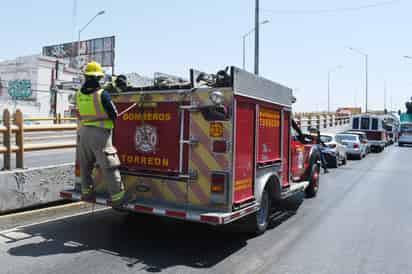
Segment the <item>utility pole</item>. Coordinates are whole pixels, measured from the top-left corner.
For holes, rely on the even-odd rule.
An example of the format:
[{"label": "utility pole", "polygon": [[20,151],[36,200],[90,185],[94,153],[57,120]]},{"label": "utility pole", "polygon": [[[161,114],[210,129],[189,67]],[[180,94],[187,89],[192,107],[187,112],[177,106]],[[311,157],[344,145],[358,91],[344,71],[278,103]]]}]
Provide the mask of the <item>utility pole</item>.
[{"label": "utility pole", "polygon": [[365,113],[369,112],[368,111],[368,87],[369,83],[368,78],[368,68],[369,64],[368,63],[368,58],[369,60],[368,54],[363,52],[358,49],[351,47],[347,47],[348,49],[361,55],[365,58]]},{"label": "utility pole", "polygon": [[255,9],[255,66],[254,71],[256,75],[259,75],[259,29],[260,25],[259,14],[259,0],[256,0]]},{"label": "utility pole", "polygon": [[387,96],[387,83],[385,79],[384,84],[384,112],[387,108],[387,104],[386,100]]},{"label": "utility pole", "polygon": [[328,104],[328,115],[330,112],[330,85],[331,71],[328,71],[328,92],[327,96]]},{"label": "utility pole", "polygon": [[75,61],[76,56],[75,45],[76,45],[75,41],[77,24],[77,0],[73,0],[73,4],[72,19],[72,25],[73,29],[72,38],[72,52],[71,56],[70,65],[71,67],[76,68],[76,59]]},{"label": "utility pole", "polygon": [[365,97],[366,95],[365,102],[365,113],[369,112],[368,111],[368,87],[369,83],[368,76],[368,65],[369,67],[368,60],[368,54],[365,54],[365,59],[366,65],[365,63],[366,71],[366,93]]},{"label": "utility pole", "polygon": [[328,113],[332,112],[331,111],[331,102],[330,98],[331,88],[331,73],[337,70],[337,69],[341,69],[343,67],[340,65],[338,66],[336,66],[328,70],[328,92],[327,96],[328,104]]}]

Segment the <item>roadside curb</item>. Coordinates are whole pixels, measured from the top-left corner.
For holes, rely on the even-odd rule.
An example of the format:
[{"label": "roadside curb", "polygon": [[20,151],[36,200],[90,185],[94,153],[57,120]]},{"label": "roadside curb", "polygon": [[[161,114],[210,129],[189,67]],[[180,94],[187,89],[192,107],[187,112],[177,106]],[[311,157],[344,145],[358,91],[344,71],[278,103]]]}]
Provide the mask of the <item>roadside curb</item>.
[{"label": "roadside curb", "polygon": [[83,202],[76,202],[63,205],[54,206],[40,209],[0,216],[0,230],[5,230],[16,227],[26,225],[37,223],[53,219],[70,215],[89,212],[93,210],[97,210],[105,207],[103,206],[96,205]]}]

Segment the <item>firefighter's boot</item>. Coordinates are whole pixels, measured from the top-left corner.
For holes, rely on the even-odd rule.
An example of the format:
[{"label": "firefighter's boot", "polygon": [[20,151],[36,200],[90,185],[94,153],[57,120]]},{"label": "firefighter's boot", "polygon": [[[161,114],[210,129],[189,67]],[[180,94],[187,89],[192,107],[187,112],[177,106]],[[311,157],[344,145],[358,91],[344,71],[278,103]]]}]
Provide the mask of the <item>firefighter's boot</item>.
[{"label": "firefighter's boot", "polygon": [[123,190],[123,191],[117,193],[113,195],[111,195],[111,203],[112,207],[118,209],[122,209],[129,201],[130,200],[130,196],[127,192]]}]

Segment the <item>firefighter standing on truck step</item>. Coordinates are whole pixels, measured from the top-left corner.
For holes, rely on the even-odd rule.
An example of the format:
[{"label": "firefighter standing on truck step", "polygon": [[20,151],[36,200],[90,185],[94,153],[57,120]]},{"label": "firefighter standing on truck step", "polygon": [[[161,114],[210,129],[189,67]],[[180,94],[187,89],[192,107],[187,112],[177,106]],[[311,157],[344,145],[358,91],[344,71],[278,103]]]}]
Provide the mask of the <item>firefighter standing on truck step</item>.
[{"label": "firefighter standing on truck step", "polygon": [[117,152],[112,143],[112,131],[114,127],[114,121],[117,117],[117,111],[108,92],[101,88],[100,81],[104,75],[101,65],[95,62],[91,62],[86,67],[84,73],[85,81],[82,87],[77,93],[76,100],[80,122],[78,150],[80,169],[82,200],[90,201],[95,198],[92,175],[95,163],[98,164],[108,185],[108,189],[111,199],[113,207],[121,207],[126,203],[128,199],[123,186],[119,170],[120,162]]}]

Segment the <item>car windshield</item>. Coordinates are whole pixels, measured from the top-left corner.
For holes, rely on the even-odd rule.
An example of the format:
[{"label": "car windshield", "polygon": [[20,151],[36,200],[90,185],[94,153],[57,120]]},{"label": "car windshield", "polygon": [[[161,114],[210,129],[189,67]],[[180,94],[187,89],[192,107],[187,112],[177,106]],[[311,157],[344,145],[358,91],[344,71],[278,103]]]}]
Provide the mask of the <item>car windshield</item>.
[{"label": "car windshield", "polygon": [[325,135],[321,135],[320,137],[321,141],[325,143],[332,142],[333,140],[332,136]]},{"label": "car windshield", "polygon": [[347,141],[356,141],[358,140],[357,136],[353,135],[336,135],[336,141],[340,143],[340,142]]}]

